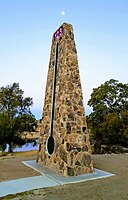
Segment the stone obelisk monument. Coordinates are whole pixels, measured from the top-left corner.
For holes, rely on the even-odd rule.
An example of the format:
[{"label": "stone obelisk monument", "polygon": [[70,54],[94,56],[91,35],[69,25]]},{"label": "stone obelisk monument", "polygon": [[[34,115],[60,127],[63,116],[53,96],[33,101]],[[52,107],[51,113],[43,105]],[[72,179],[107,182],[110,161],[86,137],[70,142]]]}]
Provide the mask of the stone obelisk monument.
[{"label": "stone obelisk monument", "polygon": [[43,166],[52,170],[58,173],[65,175],[74,176],[86,173],[91,173],[93,170],[93,163],[91,157],[91,149],[87,127],[85,113],[83,104],[83,100],[78,63],[76,45],[75,45],[73,29],[72,25],[65,23],[63,23],[57,30],[53,35],[52,41],[50,59],[46,87],[45,96],[42,119],[42,123],[39,140],[39,145],[38,162],[41,162]]}]

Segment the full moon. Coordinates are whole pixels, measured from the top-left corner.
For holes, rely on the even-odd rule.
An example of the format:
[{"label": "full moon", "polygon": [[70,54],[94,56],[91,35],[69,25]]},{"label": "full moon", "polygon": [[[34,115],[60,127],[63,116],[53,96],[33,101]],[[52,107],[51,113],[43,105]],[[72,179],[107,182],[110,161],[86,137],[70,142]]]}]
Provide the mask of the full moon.
[{"label": "full moon", "polygon": [[65,15],[65,11],[62,11],[61,14],[62,15],[64,16]]}]

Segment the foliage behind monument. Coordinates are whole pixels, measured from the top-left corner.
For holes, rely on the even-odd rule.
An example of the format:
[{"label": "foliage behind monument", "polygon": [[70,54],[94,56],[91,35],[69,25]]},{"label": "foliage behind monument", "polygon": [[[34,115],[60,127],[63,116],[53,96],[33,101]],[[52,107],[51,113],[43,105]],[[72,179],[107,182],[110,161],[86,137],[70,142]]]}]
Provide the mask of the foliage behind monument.
[{"label": "foliage behind monument", "polygon": [[88,101],[88,105],[92,106],[93,107],[93,111],[88,117],[88,123],[90,127],[92,135],[93,140],[95,140],[97,144],[117,145],[128,146],[128,84],[119,83],[119,81],[111,79],[103,84],[97,88],[93,89],[90,100]]},{"label": "foliage behind monument", "polygon": [[24,94],[23,90],[19,88],[19,84],[18,83],[15,83],[8,85],[5,87],[1,87],[0,90],[0,144],[3,151],[6,147],[6,144],[10,145],[9,146],[9,151],[12,152],[13,143],[14,144],[22,144],[23,142],[22,138],[21,137],[21,133],[24,131],[32,131],[35,124],[35,119],[30,110],[30,107],[33,103],[32,98],[28,97],[24,98],[23,95]]}]

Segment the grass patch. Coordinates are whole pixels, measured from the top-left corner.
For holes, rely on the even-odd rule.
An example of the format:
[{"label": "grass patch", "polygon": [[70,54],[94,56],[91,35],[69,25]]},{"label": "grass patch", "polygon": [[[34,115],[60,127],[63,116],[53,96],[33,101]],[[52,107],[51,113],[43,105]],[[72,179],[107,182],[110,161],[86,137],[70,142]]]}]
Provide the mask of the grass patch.
[{"label": "grass patch", "polygon": [[20,200],[22,200],[24,196],[29,195],[34,195],[34,194],[33,190],[28,191],[15,194],[10,194],[4,197],[0,197],[0,200],[3,200],[1,199],[5,200],[14,199],[14,200],[18,198]]}]

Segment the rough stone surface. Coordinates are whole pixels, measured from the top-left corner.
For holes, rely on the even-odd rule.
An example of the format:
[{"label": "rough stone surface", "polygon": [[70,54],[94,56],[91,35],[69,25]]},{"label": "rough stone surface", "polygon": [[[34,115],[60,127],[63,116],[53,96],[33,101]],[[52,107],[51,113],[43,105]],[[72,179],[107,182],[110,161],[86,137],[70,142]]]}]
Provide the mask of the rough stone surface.
[{"label": "rough stone surface", "polygon": [[[77,53],[74,39],[74,35],[72,25],[65,23],[61,26],[63,33],[56,41],[53,34],[50,58],[47,80],[46,87],[44,104],[43,111],[42,124],[40,133],[39,144],[38,162],[42,162],[44,166],[64,175],[74,176],[85,173],[91,173],[93,170],[93,163],[91,157],[91,150],[85,115],[83,104],[83,98],[78,65]],[[49,138],[50,130],[51,111],[52,103],[53,75],[54,71],[55,48],[57,41],[59,44],[58,61],[56,90],[55,99],[55,110],[54,121],[53,134],[55,142],[55,148],[53,154],[50,156],[48,155],[46,147],[48,136]]]}]

